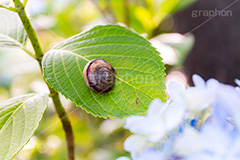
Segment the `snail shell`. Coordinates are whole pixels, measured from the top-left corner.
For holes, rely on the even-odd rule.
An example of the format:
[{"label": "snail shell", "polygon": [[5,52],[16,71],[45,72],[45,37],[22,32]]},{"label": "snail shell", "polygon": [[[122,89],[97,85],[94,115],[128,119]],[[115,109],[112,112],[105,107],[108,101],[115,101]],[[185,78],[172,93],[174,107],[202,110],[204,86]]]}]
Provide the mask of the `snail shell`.
[{"label": "snail shell", "polygon": [[104,60],[100,59],[95,59],[86,64],[86,65],[83,71],[83,75],[84,81],[88,88],[93,91],[99,94],[101,94],[105,93],[109,91],[113,88],[115,80],[116,71],[114,69],[111,64]]}]

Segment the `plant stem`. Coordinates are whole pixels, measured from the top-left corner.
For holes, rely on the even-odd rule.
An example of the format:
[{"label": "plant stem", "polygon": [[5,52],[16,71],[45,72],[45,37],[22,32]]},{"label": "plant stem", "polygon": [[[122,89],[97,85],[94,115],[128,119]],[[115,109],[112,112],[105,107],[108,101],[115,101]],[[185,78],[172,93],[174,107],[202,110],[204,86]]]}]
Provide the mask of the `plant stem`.
[{"label": "plant stem", "polygon": [[[71,124],[69,120],[65,110],[60,101],[58,92],[57,92],[50,86],[47,83],[50,93],[52,99],[54,104],[54,106],[60,119],[65,132],[66,142],[67,140],[68,154],[68,160],[74,160],[74,137]],[[34,49],[35,53],[36,59],[39,63],[42,72],[42,65],[41,63],[43,55],[43,51],[42,50],[35,32],[28,18],[24,9],[24,5],[22,4],[20,0],[13,0],[14,3],[17,10],[17,12],[21,20],[29,38]]]},{"label": "plant stem", "polygon": [[13,0],[16,8],[17,10],[17,12],[22,22],[25,29],[30,40],[36,55],[37,61],[38,59],[41,65],[41,60],[43,56],[43,52],[41,48],[37,37],[35,31],[34,31],[29,19],[26,14],[24,7],[24,6],[20,0]]},{"label": "plant stem", "polygon": [[0,4],[0,8],[2,8],[15,12],[17,12],[16,8],[12,7],[8,7],[1,5]]},{"label": "plant stem", "polygon": [[21,49],[24,51],[30,56],[35,59],[36,59],[35,55],[33,55],[33,53],[27,49],[23,44],[21,47]]},{"label": "plant stem", "polygon": [[24,0],[23,3],[24,6],[26,6],[26,5],[28,1],[29,0]]},{"label": "plant stem", "polygon": [[129,0],[124,0],[124,4],[125,12],[124,10],[125,18],[125,23],[129,28],[130,26],[129,22],[130,24],[130,19],[129,6]]},{"label": "plant stem", "polygon": [[57,112],[59,117],[61,120],[64,130],[66,134],[66,138],[68,149],[68,160],[74,160],[74,137],[71,124],[66,113],[65,109],[63,107],[59,98],[59,94],[52,88],[48,85],[54,105],[55,108]]}]

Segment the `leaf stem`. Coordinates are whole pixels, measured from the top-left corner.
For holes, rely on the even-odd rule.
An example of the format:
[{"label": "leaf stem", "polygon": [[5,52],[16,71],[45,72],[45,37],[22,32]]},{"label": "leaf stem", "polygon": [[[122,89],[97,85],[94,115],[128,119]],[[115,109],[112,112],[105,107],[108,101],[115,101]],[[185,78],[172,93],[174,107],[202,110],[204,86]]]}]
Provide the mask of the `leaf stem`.
[{"label": "leaf stem", "polygon": [[17,9],[13,7],[8,7],[1,5],[0,4],[0,8],[2,8],[15,12],[17,12]]},{"label": "leaf stem", "polygon": [[24,0],[23,3],[24,6],[26,6],[26,5],[28,1],[29,0]]},{"label": "leaf stem", "polygon": [[[68,160],[74,160],[74,137],[71,124],[69,120],[66,112],[60,101],[58,92],[57,92],[50,86],[47,83],[54,105],[60,119],[65,132],[66,142],[67,140],[68,154]],[[27,16],[24,8],[25,8],[24,4],[19,0],[13,0],[14,3],[17,10],[17,12],[21,20],[29,38],[34,49],[35,53],[36,59],[39,63],[42,72],[42,65],[41,63],[43,55],[43,52],[40,45],[37,37],[35,31],[34,31],[29,19]]]},{"label": "leaf stem", "polygon": [[34,54],[25,47],[26,46],[21,46],[21,49],[27,53],[29,55],[35,59],[36,59],[35,55],[32,55]]}]

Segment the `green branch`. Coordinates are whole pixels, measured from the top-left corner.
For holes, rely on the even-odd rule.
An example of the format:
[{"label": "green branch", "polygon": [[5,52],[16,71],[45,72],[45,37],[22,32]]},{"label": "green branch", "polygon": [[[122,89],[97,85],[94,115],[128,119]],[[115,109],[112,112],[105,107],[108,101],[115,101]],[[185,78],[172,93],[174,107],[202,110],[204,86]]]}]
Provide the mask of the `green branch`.
[{"label": "green branch", "polygon": [[59,94],[52,88],[47,84],[49,88],[54,105],[55,108],[58,114],[58,115],[61,120],[64,130],[66,134],[65,135],[67,143],[68,149],[68,160],[74,160],[74,137],[70,121],[69,120],[66,112],[64,108],[61,103],[61,102],[59,98]]},{"label": "green branch", "polygon": [[27,54],[36,59],[35,55],[33,55],[33,53],[27,49],[23,44],[21,47],[21,49],[27,53]]},{"label": "green branch", "polygon": [[[50,94],[54,104],[54,106],[62,123],[65,133],[67,143],[68,151],[68,160],[74,160],[74,137],[71,124],[69,120],[66,112],[60,101],[58,92],[57,92],[47,84],[50,91]],[[24,4],[22,4],[20,0],[13,0],[18,14],[21,20],[29,38],[34,49],[35,53],[36,59],[39,63],[42,72],[42,66],[41,61],[43,56],[43,52],[39,43],[38,39],[34,30],[28,18],[24,9]]]},{"label": "green branch", "polygon": [[130,15],[129,11],[130,13],[129,8],[129,0],[124,0],[123,4],[124,2],[124,7],[125,11],[124,9],[125,20],[124,18],[125,23],[129,28],[130,26]]},{"label": "green branch", "polygon": [[26,6],[26,5],[28,1],[29,0],[23,0],[23,5]]},{"label": "green branch", "polygon": [[17,9],[13,7],[8,7],[1,5],[0,4],[0,8],[2,8],[15,12],[17,12]]},{"label": "green branch", "polygon": [[[13,0],[16,8],[17,10],[17,12],[22,22],[24,27],[31,42],[35,52],[37,59],[41,60],[43,56],[43,52],[41,48],[37,37],[35,31],[34,31],[32,26],[29,20],[29,18],[28,18],[24,9],[24,5],[19,1],[21,0]],[[42,62],[40,61],[39,61],[40,63]]]}]

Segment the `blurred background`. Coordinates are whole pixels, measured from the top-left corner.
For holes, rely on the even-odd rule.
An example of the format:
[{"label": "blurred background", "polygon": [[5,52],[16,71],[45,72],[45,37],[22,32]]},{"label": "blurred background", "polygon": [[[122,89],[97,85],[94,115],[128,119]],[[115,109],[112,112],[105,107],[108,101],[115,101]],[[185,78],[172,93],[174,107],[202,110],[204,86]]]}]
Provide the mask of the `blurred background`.
[{"label": "blurred background", "polygon": [[[37,33],[42,47],[45,52],[61,41],[80,32],[88,30],[97,25],[118,24],[126,27],[140,34],[144,37],[150,40],[153,46],[161,53],[160,55],[166,65],[166,80],[173,79],[181,82],[186,85],[191,85],[191,78],[192,74],[196,73],[202,76],[206,80],[210,78],[215,78],[224,83],[234,84],[234,78],[240,78],[240,9],[240,4],[239,0],[142,0],[29,0],[26,9],[31,18],[32,23]],[[76,155],[76,160],[113,160],[122,155],[129,156],[123,149],[123,141],[131,134],[122,128],[124,120],[110,119],[104,120],[89,115],[63,97],[61,97],[64,106],[69,114],[75,135]],[[0,48],[0,102],[12,97],[33,92],[48,92],[47,87],[42,78],[37,62],[21,50]],[[52,105],[50,101],[49,106],[37,131],[28,144],[15,158],[17,160],[64,160],[66,156],[67,152],[63,129]],[[29,41],[26,45],[31,49]]]}]

